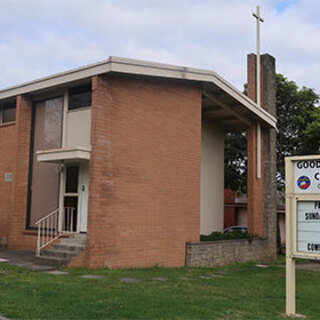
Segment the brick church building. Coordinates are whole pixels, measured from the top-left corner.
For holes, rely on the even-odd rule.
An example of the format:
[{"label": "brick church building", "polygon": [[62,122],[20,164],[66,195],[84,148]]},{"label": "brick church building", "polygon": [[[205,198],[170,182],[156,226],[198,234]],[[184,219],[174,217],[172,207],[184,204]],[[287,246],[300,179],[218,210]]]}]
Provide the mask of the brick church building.
[{"label": "brick church building", "polygon": [[[276,239],[275,220],[275,129],[276,125],[274,88],[275,62],[270,55],[262,55],[262,109],[255,104],[255,55],[248,55],[248,98],[213,71],[114,57],[98,63],[0,90],[0,244],[14,250],[33,250],[45,261],[63,262],[71,266],[123,268],[129,267],[166,266],[183,266],[186,262],[186,247],[188,243],[199,243],[200,235],[223,230],[224,192],[224,136],[226,132],[247,131],[248,147],[248,227],[250,233],[260,236],[264,254],[269,257],[274,256]],[[262,126],[262,178],[256,178],[257,122]]]}]

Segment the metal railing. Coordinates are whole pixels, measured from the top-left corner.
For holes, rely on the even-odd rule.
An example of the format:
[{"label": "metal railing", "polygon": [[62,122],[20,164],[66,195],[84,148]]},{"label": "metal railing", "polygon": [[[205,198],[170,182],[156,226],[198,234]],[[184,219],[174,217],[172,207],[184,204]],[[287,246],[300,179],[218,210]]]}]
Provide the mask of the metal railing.
[{"label": "metal railing", "polygon": [[36,252],[36,256],[40,256],[41,250],[57,239],[63,235],[67,234],[71,234],[76,232],[75,213],[75,208],[69,207],[63,207],[65,208],[58,209],[52,212],[46,216],[38,220],[36,224],[38,227],[38,235]]}]

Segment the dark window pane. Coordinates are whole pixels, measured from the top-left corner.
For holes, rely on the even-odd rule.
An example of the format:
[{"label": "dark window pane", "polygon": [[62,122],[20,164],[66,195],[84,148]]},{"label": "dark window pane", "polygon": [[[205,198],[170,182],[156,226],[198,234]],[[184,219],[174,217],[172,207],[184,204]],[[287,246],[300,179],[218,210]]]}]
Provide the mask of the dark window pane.
[{"label": "dark window pane", "polygon": [[65,192],[68,193],[77,193],[78,191],[78,166],[68,166],[66,169],[66,188]]},{"label": "dark window pane", "polygon": [[79,87],[71,89],[70,88],[69,95],[69,110],[72,110],[85,107],[90,107],[91,105],[92,93],[91,89],[91,85],[87,85],[85,86]]},{"label": "dark window pane", "polygon": [[9,104],[7,105],[3,105],[2,110],[2,121],[3,123],[15,121],[15,116],[16,108],[15,104]]}]

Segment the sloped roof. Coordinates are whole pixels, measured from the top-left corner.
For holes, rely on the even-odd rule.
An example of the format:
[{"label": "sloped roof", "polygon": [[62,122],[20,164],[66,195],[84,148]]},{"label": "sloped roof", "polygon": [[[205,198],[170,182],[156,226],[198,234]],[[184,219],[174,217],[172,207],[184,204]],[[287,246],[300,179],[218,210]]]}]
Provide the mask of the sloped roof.
[{"label": "sloped roof", "polygon": [[[200,84],[203,90],[204,101],[207,99],[206,107],[211,107],[211,112],[217,105],[221,105],[239,121],[248,126],[247,121],[259,121],[264,125],[270,127],[276,127],[276,118],[263,109],[258,107],[255,102],[250,99],[224,79],[213,71],[202,69],[144,61],[111,56],[106,60],[42,78],[17,85],[0,90],[0,100],[12,98],[17,95],[24,94],[41,92],[50,88],[70,84],[82,80],[88,79],[93,76],[108,73],[119,73],[180,80],[196,82]],[[219,101],[214,97],[219,96]],[[230,121],[230,126],[235,125]],[[214,100],[214,105],[211,104]]]}]

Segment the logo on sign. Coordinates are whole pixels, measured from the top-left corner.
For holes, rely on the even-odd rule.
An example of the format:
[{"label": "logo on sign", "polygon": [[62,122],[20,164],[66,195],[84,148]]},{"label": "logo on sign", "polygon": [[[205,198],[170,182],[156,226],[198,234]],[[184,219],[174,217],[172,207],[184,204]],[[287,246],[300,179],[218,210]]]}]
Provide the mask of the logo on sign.
[{"label": "logo on sign", "polygon": [[305,190],[309,188],[311,184],[311,182],[309,178],[310,177],[304,176],[302,176],[298,178],[297,183],[298,187],[303,190]]}]

